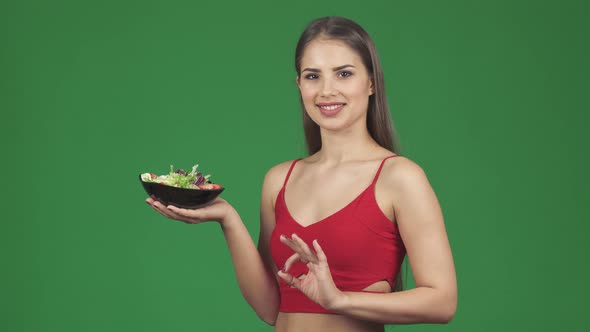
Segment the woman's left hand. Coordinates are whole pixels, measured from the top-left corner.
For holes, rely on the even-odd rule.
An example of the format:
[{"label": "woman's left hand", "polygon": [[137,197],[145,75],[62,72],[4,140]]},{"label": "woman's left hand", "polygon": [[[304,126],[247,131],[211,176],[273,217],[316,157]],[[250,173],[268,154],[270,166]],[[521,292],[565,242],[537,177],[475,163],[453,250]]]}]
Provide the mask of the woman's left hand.
[{"label": "woman's left hand", "polygon": [[[327,258],[317,240],[312,241],[315,252],[300,238],[294,233],[291,238],[281,235],[280,240],[296,252],[286,260],[283,270],[278,272],[278,275],[288,284],[298,289],[316,303],[329,310],[335,307],[342,301],[345,296],[335,285],[328,266]],[[309,270],[307,274],[301,280],[288,273],[291,266],[298,261],[306,264]]]}]

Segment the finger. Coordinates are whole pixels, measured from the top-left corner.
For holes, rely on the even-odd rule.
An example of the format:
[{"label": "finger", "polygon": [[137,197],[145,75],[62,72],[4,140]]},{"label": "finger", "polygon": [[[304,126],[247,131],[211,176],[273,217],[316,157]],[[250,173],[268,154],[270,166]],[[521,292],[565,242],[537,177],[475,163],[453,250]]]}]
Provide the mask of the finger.
[{"label": "finger", "polygon": [[151,198],[153,197],[148,197],[146,200],[147,204],[154,208],[156,208],[155,203],[158,202],[157,199]]},{"label": "finger", "polygon": [[203,218],[204,213],[203,209],[189,209],[179,208],[175,206],[171,205],[168,205],[167,208],[170,211],[180,216],[187,217],[185,218],[198,219],[200,222]]},{"label": "finger", "polygon": [[319,262],[323,262],[327,264],[327,257],[316,238],[312,243],[316,252]]},{"label": "finger", "polygon": [[292,287],[294,288],[298,288],[300,284],[300,280],[296,278],[292,275],[288,273],[282,271],[278,271],[278,274],[280,278],[281,278],[288,284]]},{"label": "finger", "polygon": [[295,234],[294,235],[293,233],[292,238],[295,244],[299,246],[299,247],[303,253],[303,257],[308,261],[315,262],[317,262],[317,258],[315,254],[311,250],[307,244],[300,238]]},{"label": "finger", "polygon": [[170,217],[167,215],[166,215],[164,211],[163,212],[161,208],[163,205],[159,202],[158,198],[153,195],[149,195],[151,196],[145,200],[148,202],[149,206],[150,205],[158,212],[166,217]]},{"label": "finger", "polygon": [[288,246],[294,251],[300,253],[302,253],[301,250],[298,245],[296,245],[294,241],[281,234],[280,237],[281,242],[282,242]]},{"label": "finger", "polygon": [[155,210],[163,216],[170,219],[176,220],[180,220],[179,217],[172,214],[168,212],[166,212],[160,208],[156,207],[154,207]]},{"label": "finger", "polygon": [[153,199],[149,198],[148,199],[147,197],[146,202],[150,207],[155,208],[153,205],[154,201]]},{"label": "finger", "polygon": [[282,242],[289,246],[292,250],[296,252],[300,255],[303,262],[306,263],[309,261],[308,256],[303,250],[301,247],[294,239],[281,235],[280,239],[281,237]]},{"label": "finger", "polygon": [[307,264],[308,262],[312,262],[317,263],[318,260],[314,253],[312,252],[304,241],[295,234],[292,234],[293,238],[288,238],[283,235],[280,236],[281,241],[287,245],[297,253],[299,254],[299,259],[302,263]]},{"label": "finger", "polygon": [[280,270],[277,273],[278,276],[282,279],[288,284],[291,285],[292,281],[293,277],[294,278],[291,274],[284,272]]},{"label": "finger", "polygon": [[161,213],[170,218],[173,218],[173,216],[165,206],[160,202],[156,200],[152,205],[155,208]]},{"label": "finger", "polygon": [[191,219],[187,218],[172,211],[166,208],[165,208],[166,213],[172,217],[170,218],[192,224],[194,223],[197,223],[198,221]]},{"label": "finger", "polygon": [[166,218],[171,218],[170,216],[166,214],[157,207],[154,205],[150,206],[159,214]]},{"label": "finger", "polygon": [[284,266],[283,271],[285,272],[289,270],[294,263],[300,260],[300,255],[297,253],[295,253],[286,260]]},{"label": "finger", "polygon": [[159,202],[157,201],[152,205],[157,208],[158,212],[171,219],[177,220],[189,223],[194,223],[196,222],[172,211]]}]

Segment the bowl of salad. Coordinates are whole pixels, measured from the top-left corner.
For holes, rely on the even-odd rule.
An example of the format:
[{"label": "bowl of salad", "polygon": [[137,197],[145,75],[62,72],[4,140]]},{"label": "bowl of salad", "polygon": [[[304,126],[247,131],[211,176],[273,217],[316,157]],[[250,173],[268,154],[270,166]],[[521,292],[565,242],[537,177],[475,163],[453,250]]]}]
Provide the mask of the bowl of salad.
[{"label": "bowl of salad", "polygon": [[220,185],[210,181],[210,174],[206,175],[197,171],[199,164],[193,166],[192,170],[189,173],[181,169],[175,170],[173,165],[170,166],[170,173],[159,176],[153,173],[141,173],[138,178],[147,194],[165,205],[173,205],[182,208],[194,209],[213,200],[223,192],[225,188]]}]

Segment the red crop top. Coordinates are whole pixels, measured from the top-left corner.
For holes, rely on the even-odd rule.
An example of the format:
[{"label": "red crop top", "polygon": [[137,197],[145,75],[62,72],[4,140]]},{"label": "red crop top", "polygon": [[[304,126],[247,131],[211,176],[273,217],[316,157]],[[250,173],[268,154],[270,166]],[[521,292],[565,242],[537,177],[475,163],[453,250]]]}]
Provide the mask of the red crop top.
[{"label": "red crop top", "polygon": [[[355,199],[340,210],[325,218],[306,227],[299,224],[289,213],[284,198],[287,181],[292,170],[299,158],[293,161],[275,203],[275,216],[276,224],[270,238],[270,249],[274,262],[279,269],[283,268],[285,261],[295,252],[279,240],[280,235],[291,236],[294,232],[313,249],[312,240],[317,239],[326,254],[332,277],[337,288],[343,291],[373,292],[362,289],[384,279],[394,288],[394,279],[399,271],[406,251],[397,227],[380,209],[374,196],[374,187],[385,160],[399,155],[393,155],[383,159],[371,184]],[[313,301],[296,288],[292,287],[279,278],[280,303],[279,312],[301,312],[334,314]],[[297,277],[308,272],[307,265],[297,261],[288,272]]]}]

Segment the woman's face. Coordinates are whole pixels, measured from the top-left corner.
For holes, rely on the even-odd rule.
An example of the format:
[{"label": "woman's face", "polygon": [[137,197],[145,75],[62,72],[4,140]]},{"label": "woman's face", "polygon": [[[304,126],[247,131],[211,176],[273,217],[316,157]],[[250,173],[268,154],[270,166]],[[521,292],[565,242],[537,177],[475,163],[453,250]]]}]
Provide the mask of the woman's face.
[{"label": "woman's face", "polygon": [[373,94],[373,85],[366,69],[359,55],[343,42],[337,40],[315,39],[306,46],[301,61],[301,71],[296,79],[306,111],[310,118],[321,127],[328,129],[335,129],[343,127],[347,127],[361,119],[366,119],[369,96]]}]

